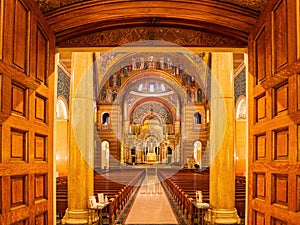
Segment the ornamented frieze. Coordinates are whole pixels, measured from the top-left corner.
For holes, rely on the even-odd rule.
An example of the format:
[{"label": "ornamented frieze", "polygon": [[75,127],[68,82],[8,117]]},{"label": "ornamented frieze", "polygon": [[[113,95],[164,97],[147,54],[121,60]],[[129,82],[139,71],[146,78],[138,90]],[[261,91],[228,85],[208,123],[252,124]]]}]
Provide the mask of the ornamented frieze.
[{"label": "ornamented frieze", "polygon": [[223,0],[221,1],[226,2],[237,5],[247,8],[252,9],[256,11],[261,12],[264,8],[268,0]]},{"label": "ornamented frieze", "polygon": [[42,12],[42,13],[46,13],[59,8],[62,7],[76,3],[86,1],[84,0],[35,0],[36,3],[39,7]]},{"label": "ornamented frieze", "polygon": [[59,47],[99,47],[118,46],[134,42],[146,40],[157,40],[171,42],[177,44],[181,46],[208,47],[243,47],[247,46],[247,43],[211,33],[186,29],[154,27],[139,27],[137,28],[129,28],[110,30],[101,32],[97,32],[85,35],[70,39],[66,41],[58,43]]},{"label": "ornamented frieze", "polygon": [[[35,1],[43,13],[46,13],[56,9],[76,3],[85,1],[87,0],[35,0]],[[240,6],[254,10],[258,12],[262,11],[267,1],[268,0],[221,0],[221,1]]]}]

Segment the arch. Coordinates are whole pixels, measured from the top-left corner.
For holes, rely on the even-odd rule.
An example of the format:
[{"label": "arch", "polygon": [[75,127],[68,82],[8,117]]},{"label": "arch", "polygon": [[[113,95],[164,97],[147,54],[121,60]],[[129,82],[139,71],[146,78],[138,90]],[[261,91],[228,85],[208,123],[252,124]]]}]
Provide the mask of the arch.
[{"label": "arch", "polygon": [[147,120],[150,121],[158,121],[159,125],[163,125],[162,124],[161,118],[156,114],[154,113],[152,114],[146,114],[141,120],[141,124],[144,125]]},{"label": "arch", "polygon": [[194,124],[202,124],[202,120],[201,113],[197,112],[195,112],[194,115]]},{"label": "arch", "polygon": [[57,100],[56,107],[56,118],[59,120],[67,120],[68,118],[68,111],[67,102],[65,98],[66,97],[60,96],[59,95]]},{"label": "arch", "polygon": [[170,106],[168,102],[162,99],[153,98],[151,97],[147,97],[149,98],[144,98],[138,101],[131,109],[129,113],[130,122],[131,121],[133,121],[133,119],[135,112],[144,106],[153,104],[156,105],[161,105],[165,110],[166,108],[166,115],[169,117],[171,117],[166,120],[163,118],[162,118],[160,114],[154,110],[153,111],[149,110],[149,112],[144,113],[142,117],[140,119],[141,122],[139,123],[141,124],[147,119],[152,116],[155,117],[159,118],[159,120],[161,124],[165,123],[169,123],[171,124],[174,122],[175,118],[175,109]]},{"label": "arch", "polygon": [[167,146],[167,159],[168,163],[172,163],[174,161],[174,157],[173,150],[171,146]]},{"label": "arch", "polygon": [[[202,80],[201,76],[199,76],[199,72],[208,66],[210,62],[204,62],[204,60],[198,56],[192,53],[187,49],[181,46],[169,42],[161,41],[149,41],[142,41],[114,48],[112,51],[104,53],[104,58],[110,58],[109,62],[111,62],[104,66],[105,70],[99,68],[99,74],[104,77],[98,87],[98,93],[112,76],[119,72],[119,70],[125,66],[132,64],[132,58],[137,57],[142,57],[150,54],[146,49],[151,49],[155,46],[161,50],[160,54],[162,54],[166,57],[169,57],[174,65],[181,65],[185,68],[185,72],[191,76],[195,76],[195,80],[203,91],[207,89],[205,80]],[[150,77],[154,77],[158,81],[162,83],[166,83],[173,91],[177,93],[181,103],[183,103],[186,95],[184,88],[182,88],[182,83],[177,80],[175,76],[169,72],[163,70],[151,69],[141,70],[136,72],[134,76],[129,76],[119,87],[121,97],[129,93],[131,85],[136,85],[136,82],[143,81]],[[133,47],[136,49],[137,53],[133,53],[129,49]],[[101,59],[97,59],[96,64],[100,63]],[[122,104],[123,102],[121,98],[117,100]],[[123,54],[118,55],[118,52],[123,52]]]},{"label": "arch", "polygon": [[247,106],[246,97],[244,95],[239,97],[236,105],[236,120],[246,120],[247,114]]},{"label": "arch", "polygon": [[136,153],[136,147],[135,146],[131,148],[131,155],[135,155]]},{"label": "arch", "polygon": [[101,120],[101,124],[107,125],[110,124],[110,114],[107,112],[103,112],[102,115]]},{"label": "arch", "polygon": [[197,164],[200,164],[202,156],[202,142],[198,140],[194,142],[194,158]]},{"label": "arch", "polygon": [[[45,15],[50,28],[54,31],[56,37],[57,43],[73,38],[98,31],[103,31],[118,28],[137,27],[155,25],[161,27],[184,27],[196,30],[202,30],[214,34],[216,33],[237,40],[242,41],[246,47],[249,34],[259,15],[256,11],[240,6],[218,1],[200,1],[196,0],[184,1],[179,1],[165,0],[155,1],[155,8],[152,1],[139,1],[140,4],[130,1],[85,1],[78,4],[73,4],[72,7],[63,7]],[[223,20],[219,19],[222,14]]]}]

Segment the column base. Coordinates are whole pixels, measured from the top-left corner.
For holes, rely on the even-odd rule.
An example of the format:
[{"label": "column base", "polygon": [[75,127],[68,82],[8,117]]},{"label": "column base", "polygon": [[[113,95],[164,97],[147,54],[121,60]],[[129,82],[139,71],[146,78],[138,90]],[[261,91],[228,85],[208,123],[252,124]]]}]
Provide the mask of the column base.
[{"label": "column base", "polygon": [[206,214],[205,216],[205,220],[211,224],[240,224],[241,220],[238,215],[236,209],[229,210],[227,209],[209,209]]},{"label": "column base", "polygon": [[67,208],[65,215],[62,220],[62,224],[82,225],[91,224],[96,224],[98,220],[98,218],[97,211],[93,209],[88,209],[85,211],[69,211]]}]

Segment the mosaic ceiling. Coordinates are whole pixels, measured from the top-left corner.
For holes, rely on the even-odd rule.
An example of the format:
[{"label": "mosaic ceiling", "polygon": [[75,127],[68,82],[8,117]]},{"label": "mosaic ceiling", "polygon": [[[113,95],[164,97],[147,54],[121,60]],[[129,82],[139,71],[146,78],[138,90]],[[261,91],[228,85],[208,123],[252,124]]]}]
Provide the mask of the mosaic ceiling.
[{"label": "mosaic ceiling", "polygon": [[[66,6],[71,5],[75,3],[87,1],[88,0],[35,0],[35,2],[36,2],[43,13],[46,13],[59,8]],[[214,1],[226,2],[246,8],[251,9],[258,12],[261,12],[265,5],[268,0],[216,0]]]}]

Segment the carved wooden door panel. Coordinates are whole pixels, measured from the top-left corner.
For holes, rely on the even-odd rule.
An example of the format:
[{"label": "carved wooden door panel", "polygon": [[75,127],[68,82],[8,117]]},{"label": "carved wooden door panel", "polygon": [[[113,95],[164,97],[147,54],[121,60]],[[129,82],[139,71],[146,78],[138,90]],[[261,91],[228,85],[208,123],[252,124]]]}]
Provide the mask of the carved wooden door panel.
[{"label": "carved wooden door panel", "polygon": [[42,15],[32,0],[0,0],[0,109],[0,190],[1,194],[0,201],[0,224],[16,224],[20,225],[37,224],[53,224],[53,193],[52,189],[53,179],[53,125],[54,57],[55,41],[54,36],[49,30]]},{"label": "carved wooden door panel", "polygon": [[249,147],[248,220],[248,224],[259,225],[299,224],[300,218],[300,118],[300,75],[299,16],[300,11],[299,0],[270,0],[249,38],[249,110]]}]

